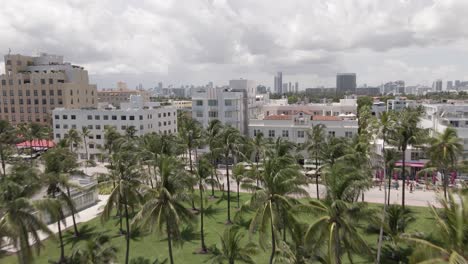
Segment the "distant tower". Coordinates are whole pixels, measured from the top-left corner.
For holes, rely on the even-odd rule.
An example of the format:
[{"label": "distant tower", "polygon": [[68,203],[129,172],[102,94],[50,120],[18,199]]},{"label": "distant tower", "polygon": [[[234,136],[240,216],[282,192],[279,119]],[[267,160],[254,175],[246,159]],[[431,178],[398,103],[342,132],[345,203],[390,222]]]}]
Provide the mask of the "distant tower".
[{"label": "distant tower", "polygon": [[441,92],[442,90],[442,80],[439,79],[433,82],[433,87],[432,87],[434,92]]},{"label": "distant tower", "polygon": [[453,81],[447,81],[447,88],[445,89],[449,90],[453,90]]},{"label": "distant tower", "polygon": [[298,93],[299,89],[299,83],[297,82],[295,82],[295,93]]},{"label": "distant tower", "polygon": [[292,92],[292,86],[291,82],[289,82],[288,87],[288,92]]},{"label": "distant tower", "polygon": [[356,92],[356,74],[354,73],[338,73],[336,77],[336,92],[337,94],[341,94],[350,93],[351,94]]},{"label": "distant tower", "polygon": [[274,77],[274,92],[278,94],[282,94],[283,92],[282,74],[282,72],[278,72]]}]

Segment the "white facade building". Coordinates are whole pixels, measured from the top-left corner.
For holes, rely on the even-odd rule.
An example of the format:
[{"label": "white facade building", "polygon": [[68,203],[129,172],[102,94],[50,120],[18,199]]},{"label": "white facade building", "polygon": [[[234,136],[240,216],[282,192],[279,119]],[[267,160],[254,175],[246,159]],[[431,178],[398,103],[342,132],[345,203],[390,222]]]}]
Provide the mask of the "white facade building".
[{"label": "white facade building", "polygon": [[271,100],[269,104],[263,106],[262,109],[264,116],[273,115],[291,115],[297,112],[301,111],[305,111],[310,112],[314,115],[325,116],[337,116],[352,115],[356,116],[357,112],[357,100],[353,98],[348,98],[342,99],[338,102],[322,103],[298,104],[288,104],[287,99]]},{"label": "white facade building", "polygon": [[455,128],[457,132],[459,138],[463,140],[463,145],[464,149],[463,154],[463,159],[468,159],[468,104],[464,103],[454,103],[452,104],[425,104],[421,105],[425,108],[425,114],[421,121],[421,126],[429,129],[433,132],[442,133],[448,126]]},{"label": "white facade building", "polygon": [[325,136],[346,137],[350,138],[357,134],[358,128],[358,123],[354,116],[332,116],[314,115],[313,113],[305,111],[298,111],[297,113],[290,115],[270,115],[260,119],[251,119],[249,125],[249,136],[254,137],[260,132],[263,133],[265,138],[276,138],[281,137],[294,143],[303,144],[307,139],[307,130],[308,130],[317,125],[322,124],[325,126]]},{"label": "white facade building", "polygon": [[394,99],[388,100],[387,103],[387,111],[393,110],[398,112],[407,107],[414,107],[417,105],[415,101],[413,100],[407,100],[406,98],[402,97],[397,97]]},{"label": "white facade building", "polygon": [[[131,103],[122,103],[120,109],[113,107],[102,107],[95,109],[73,109],[55,108],[52,114],[53,122],[54,140],[57,142],[64,138],[70,129],[75,129],[81,132],[82,128],[86,127],[90,130],[91,134],[87,140],[89,159],[93,159],[98,158],[101,153],[101,147],[104,146],[104,139],[105,129],[109,126],[114,126],[120,134],[124,134],[129,127],[135,127],[137,136],[152,132],[166,134],[177,133],[177,109],[173,106],[162,107],[157,103],[143,103],[139,96],[131,96]],[[83,143],[79,147],[78,152],[81,159],[86,159],[85,149]]]},{"label": "white facade building", "polygon": [[248,135],[248,124],[249,118],[254,118],[261,113],[261,106],[269,100],[268,94],[256,94],[256,89],[257,85],[254,81],[241,79],[239,80],[230,80],[229,87],[217,88],[202,88],[197,90],[192,96],[192,117],[199,122],[206,128],[211,120],[218,119],[225,125],[229,125],[236,128],[244,134]]}]

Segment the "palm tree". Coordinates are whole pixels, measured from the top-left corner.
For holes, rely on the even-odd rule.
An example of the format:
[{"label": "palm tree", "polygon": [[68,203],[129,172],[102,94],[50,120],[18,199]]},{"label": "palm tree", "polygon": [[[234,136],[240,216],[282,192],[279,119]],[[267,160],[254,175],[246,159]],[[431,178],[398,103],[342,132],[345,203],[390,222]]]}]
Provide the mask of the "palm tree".
[{"label": "palm tree", "polygon": [[264,136],[262,132],[257,132],[255,136],[250,142],[253,148],[254,159],[255,163],[255,175],[257,188],[259,186],[260,178],[261,172],[260,174],[259,167],[259,163],[262,158],[263,160],[265,156],[266,146],[266,142],[264,138]]},{"label": "palm tree", "polygon": [[110,217],[113,208],[116,207],[121,213],[122,207],[126,223],[126,234],[125,238],[126,242],[126,248],[125,263],[129,264],[130,244],[131,232],[130,223],[129,207],[133,208],[141,201],[140,188],[141,184],[138,163],[136,144],[133,140],[124,140],[120,145],[120,150],[112,155],[112,164],[111,169],[117,178],[117,181],[113,189],[103,210],[101,217],[102,221],[107,221]]},{"label": "palm tree", "polygon": [[90,137],[91,133],[91,132],[88,127],[84,126],[82,128],[81,135],[83,139],[83,143],[85,148],[85,153],[86,157],[85,160],[86,162],[89,158],[88,154],[88,150],[87,139]]},{"label": "palm tree", "polygon": [[[250,232],[259,231],[259,245],[265,248],[265,238],[270,232],[272,246],[269,264],[274,262],[276,251],[276,245],[278,238],[277,232],[279,225],[283,225],[283,240],[286,236],[286,229],[287,225],[286,221],[288,212],[296,202],[290,195],[295,195],[308,196],[307,192],[301,187],[306,184],[306,179],[302,175],[292,156],[287,154],[282,156],[269,156],[264,162],[264,169],[262,177],[264,184],[252,196],[246,207],[255,210],[253,218],[250,225]],[[277,155],[282,153],[275,152]]]},{"label": "palm tree", "polygon": [[117,248],[111,244],[110,236],[99,234],[89,239],[85,240],[76,244],[72,246],[71,262],[75,263],[86,264],[112,263],[116,260]]},{"label": "palm tree", "polygon": [[8,242],[17,249],[18,263],[23,264],[33,263],[33,253],[32,248],[35,248],[38,254],[42,244],[38,233],[42,232],[53,237],[53,233],[42,220],[39,215],[34,213],[37,209],[43,209],[47,204],[41,200],[32,201],[31,197],[40,189],[39,173],[36,169],[20,164],[11,167],[11,172],[0,179],[0,247],[4,241]]},{"label": "palm tree", "polygon": [[431,138],[429,142],[430,146],[428,149],[429,156],[432,162],[442,173],[443,178],[444,196],[447,200],[447,187],[448,183],[447,179],[447,175],[450,167],[453,169],[459,157],[463,151],[463,145],[460,138],[458,137],[457,132],[454,128],[448,127],[440,134],[436,134],[436,137]]},{"label": "palm tree", "polygon": [[198,180],[198,184],[200,203],[200,226],[201,244],[201,248],[200,253],[205,254],[203,253],[207,253],[207,248],[205,243],[204,226],[204,197],[203,195],[205,187],[204,186],[205,181],[207,180],[209,175],[212,175],[212,171],[210,162],[205,158],[202,158],[199,163],[198,163],[196,172],[196,176]]},{"label": "palm tree", "polygon": [[247,171],[244,165],[245,164],[239,163],[233,167],[232,174],[233,177],[236,182],[237,188],[237,208],[240,208],[240,184],[247,179]]},{"label": "palm tree", "polygon": [[319,169],[318,165],[319,159],[321,155],[322,150],[325,139],[324,130],[325,130],[325,126],[323,124],[319,124],[315,126],[312,129],[307,131],[307,140],[305,144],[306,149],[312,159],[313,158],[315,161],[315,175],[316,191],[317,199],[320,199],[319,193],[318,174],[318,169]]},{"label": "palm tree", "polygon": [[[352,258],[351,253],[356,253],[361,254],[370,252],[368,247],[358,231],[358,220],[360,219],[361,205],[354,203],[356,195],[362,191],[362,185],[368,181],[367,175],[361,175],[360,171],[355,168],[349,166],[349,164],[343,161],[339,161],[332,166],[328,166],[322,171],[326,184],[327,197],[322,201],[312,200],[306,207],[300,206],[298,207],[315,214],[320,218],[310,225],[306,233],[305,238],[306,243],[309,244],[313,251],[318,251],[318,255],[325,255],[326,263],[333,263],[337,264],[342,263],[342,257],[346,253],[352,264]],[[325,254],[321,253],[321,246],[325,247]],[[359,167],[359,164],[354,165]]]},{"label": "palm tree", "polygon": [[23,139],[29,142],[30,154],[30,164],[32,167],[33,163],[33,141],[39,137],[42,126],[41,125],[36,123],[32,123],[26,124],[27,123],[23,123],[18,125],[18,131],[21,135]]},{"label": "palm tree", "polygon": [[[77,130],[72,128],[66,133],[64,137],[66,140],[70,148],[70,151],[76,153],[74,154],[78,154],[75,152],[77,148],[78,149],[82,141],[81,137],[78,131]],[[75,146],[77,147],[74,147]]]},{"label": "palm tree", "polygon": [[160,179],[155,189],[148,189],[145,195],[145,202],[142,208],[134,218],[133,223],[145,228],[149,228],[152,232],[153,228],[160,232],[165,229],[167,236],[170,264],[174,263],[172,248],[172,240],[181,238],[179,228],[184,223],[189,223],[193,217],[192,213],[184,207],[183,201],[189,198],[185,193],[185,189],[189,184],[186,173],[182,170],[180,165],[174,157],[167,156],[163,155],[159,160],[158,164],[158,168]]},{"label": "palm tree", "polygon": [[397,117],[397,121],[395,125],[395,129],[391,131],[390,140],[398,146],[402,153],[402,206],[405,207],[405,186],[406,182],[405,165],[405,161],[406,151],[408,146],[415,146],[419,144],[425,140],[426,135],[427,131],[419,127],[419,122],[424,111],[421,107],[416,108],[406,108],[399,113]]},{"label": "palm tree", "polygon": [[[69,183],[69,177],[72,172],[78,167],[76,160],[76,156],[66,148],[58,147],[49,151],[44,155],[44,159],[47,173],[63,174],[61,180],[66,182],[62,185],[66,190],[66,194],[70,199],[71,195],[70,192],[70,188],[72,185],[78,187],[73,184]],[[74,230],[74,234],[77,238],[79,234],[76,222],[75,215],[77,213],[74,206],[70,207],[71,211],[72,219]]]},{"label": "palm tree", "polygon": [[213,255],[211,258],[213,264],[223,264],[226,260],[229,264],[233,264],[237,261],[245,263],[254,264],[255,262],[251,256],[257,253],[255,244],[249,243],[245,244],[241,242],[244,236],[240,231],[239,227],[235,226],[230,226],[225,228],[222,236],[220,236],[221,244],[221,250],[214,245],[212,249]]},{"label": "palm tree", "polygon": [[227,192],[227,219],[226,224],[232,224],[231,218],[230,205],[230,189],[229,166],[229,157],[234,155],[237,151],[238,145],[241,139],[241,135],[239,131],[235,128],[228,126],[224,128],[220,137],[220,147],[219,145],[220,150],[223,154],[226,170]]},{"label": "palm tree", "polygon": [[447,199],[443,198],[439,198],[439,204],[443,207],[439,210],[432,205],[430,209],[435,221],[433,227],[436,231],[437,238],[436,242],[414,237],[407,238],[408,241],[415,242],[418,246],[410,258],[410,263],[448,263],[453,264],[468,263],[468,196],[466,194],[455,195],[449,192]]},{"label": "palm tree", "polygon": [[217,119],[215,119],[210,121],[206,130],[206,142],[210,151],[209,155],[212,165],[213,172],[211,175],[211,197],[215,197],[214,189],[215,181],[214,176],[218,181],[217,172],[217,160],[220,156],[219,149],[219,137],[222,131],[223,127],[222,123]]},{"label": "palm tree", "polygon": [[111,157],[114,151],[121,136],[114,126],[107,126],[109,127],[105,127],[104,139],[105,141],[104,145],[104,149],[106,149],[108,153],[107,154],[110,162],[112,162]]},{"label": "palm tree", "polygon": [[11,152],[11,146],[15,143],[16,135],[17,137],[16,132],[13,126],[11,126],[9,122],[5,120],[0,120],[0,157],[2,169],[2,175],[6,177],[6,162],[8,159]]}]

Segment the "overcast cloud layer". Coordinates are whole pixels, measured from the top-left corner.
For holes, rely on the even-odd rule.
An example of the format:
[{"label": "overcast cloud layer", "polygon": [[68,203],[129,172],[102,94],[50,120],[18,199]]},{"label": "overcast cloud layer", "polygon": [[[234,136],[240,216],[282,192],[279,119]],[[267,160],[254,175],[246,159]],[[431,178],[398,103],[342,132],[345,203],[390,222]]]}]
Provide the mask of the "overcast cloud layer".
[{"label": "overcast cloud layer", "polygon": [[376,85],[389,80],[403,79],[409,84],[430,84],[435,78],[468,80],[468,0],[302,0],[293,1],[251,0],[157,0],[128,1],[120,0],[55,0],[14,1],[0,0],[0,52],[7,53],[10,47],[13,53],[31,54],[45,52],[65,55],[66,60],[86,67],[99,88],[113,87],[118,80],[127,81],[130,87],[142,82],[146,88],[153,87],[161,80],[166,84],[204,84],[211,81],[218,85],[226,84],[229,79],[242,77],[256,80],[268,86],[272,86],[274,72],[283,71],[285,81],[299,81],[302,88],[320,85],[334,86],[336,72],[357,72],[359,84]]}]

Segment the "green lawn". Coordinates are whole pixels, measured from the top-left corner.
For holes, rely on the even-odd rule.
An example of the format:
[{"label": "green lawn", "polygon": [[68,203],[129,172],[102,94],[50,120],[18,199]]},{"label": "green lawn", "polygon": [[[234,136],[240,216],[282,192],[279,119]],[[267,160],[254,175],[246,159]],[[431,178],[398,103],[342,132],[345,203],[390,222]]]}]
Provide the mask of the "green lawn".
[{"label": "green lawn", "polygon": [[[150,234],[144,234],[131,241],[130,259],[136,258],[140,256],[153,260],[158,257],[161,260],[167,258],[167,242],[164,235]],[[199,233],[199,227],[195,226],[193,230],[185,229],[184,236],[187,241],[174,249],[174,259],[176,263],[204,263],[209,259],[209,255],[204,255],[196,254],[200,247]],[[209,203],[215,209],[213,215],[205,219],[206,244],[209,246],[219,242],[219,236],[224,230],[226,218],[226,201],[219,202],[216,200],[210,200]],[[125,254],[125,237],[118,235],[118,220],[114,219],[102,224],[99,218],[80,224],[80,229],[97,233],[102,232],[113,237],[112,241],[119,250],[118,255],[119,263],[123,262]],[[420,207],[412,207],[417,221],[411,224],[408,231],[427,231],[432,230],[432,224],[428,208]],[[59,249],[57,241],[49,239],[44,242],[45,246],[41,251],[40,255],[36,259],[36,263],[48,263],[48,260],[57,260],[59,255]],[[260,250],[260,253],[254,257],[257,263],[267,263],[269,252],[264,252]],[[0,259],[0,263],[5,264],[10,264],[17,263],[17,256],[9,256],[4,258]],[[66,238],[67,243],[66,250],[66,254],[69,254],[73,239],[68,232]],[[365,235],[365,238],[373,247],[376,243],[377,235]],[[241,201],[244,202],[249,198],[249,194],[241,194]],[[380,205],[370,204],[371,208],[380,208]],[[247,242],[249,238],[246,230],[246,237],[243,239]],[[253,241],[257,243],[258,237],[252,237]],[[310,218],[307,222],[313,222],[314,218]],[[232,209],[233,215],[236,211],[235,208]],[[235,207],[236,202],[230,204]]]}]

